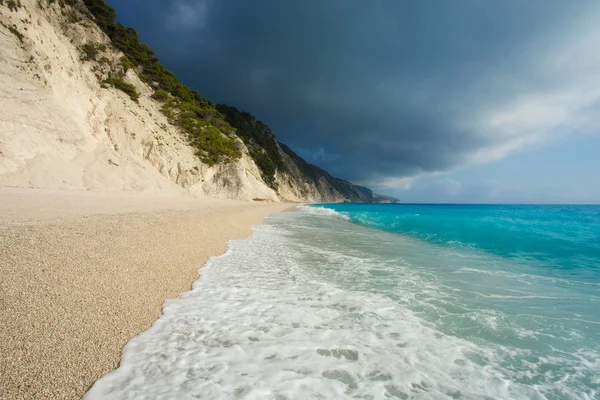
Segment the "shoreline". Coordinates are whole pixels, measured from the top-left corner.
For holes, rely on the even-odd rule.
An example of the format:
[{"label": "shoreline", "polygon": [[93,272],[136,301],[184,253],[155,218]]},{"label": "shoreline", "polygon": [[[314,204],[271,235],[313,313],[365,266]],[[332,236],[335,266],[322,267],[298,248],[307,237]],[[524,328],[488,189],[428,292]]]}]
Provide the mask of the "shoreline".
[{"label": "shoreline", "polygon": [[118,366],[122,348],[131,338],[148,329],[161,314],[164,301],[192,288],[207,260],[226,251],[228,241],[248,237],[252,227],[271,213],[290,209],[294,205],[286,203],[255,203],[221,199],[139,194],[113,194],[48,190],[0,189],[0,355],[0,398],[81,398],[95,381]]}]

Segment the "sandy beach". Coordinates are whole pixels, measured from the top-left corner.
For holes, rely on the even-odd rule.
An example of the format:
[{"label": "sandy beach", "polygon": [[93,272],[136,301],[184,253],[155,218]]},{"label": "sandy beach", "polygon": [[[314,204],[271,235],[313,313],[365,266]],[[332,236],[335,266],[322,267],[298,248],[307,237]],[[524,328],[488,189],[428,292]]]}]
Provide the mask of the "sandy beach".
[{"label": "sandy beach", "polygon": [[163,301],[189,289],[198,276],[197,271],[209,257],[223,253],[229,240],[249,236],[252,226],[270,213],[290,208],[290,204],[246,202],[158,195],[101,194],[15,189],[0,189],[0,355],[0,399],[49,398],[79,399],[95,380],[118,366],[121,350],[129,339],[147,329],[160,314]]}]

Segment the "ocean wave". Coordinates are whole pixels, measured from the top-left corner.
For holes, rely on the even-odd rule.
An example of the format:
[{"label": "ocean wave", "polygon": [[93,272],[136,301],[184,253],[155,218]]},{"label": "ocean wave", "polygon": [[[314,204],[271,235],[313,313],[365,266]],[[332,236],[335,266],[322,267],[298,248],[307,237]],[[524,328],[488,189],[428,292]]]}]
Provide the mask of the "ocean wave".
[{"label": "ocean wave", "polygon": [[300,205],[296,207],[301,211],[309,214],[321,216],[330,217],[341,219],[349,221],[350,217],[344,213],[338,212],[329,208],[314,206]]}]

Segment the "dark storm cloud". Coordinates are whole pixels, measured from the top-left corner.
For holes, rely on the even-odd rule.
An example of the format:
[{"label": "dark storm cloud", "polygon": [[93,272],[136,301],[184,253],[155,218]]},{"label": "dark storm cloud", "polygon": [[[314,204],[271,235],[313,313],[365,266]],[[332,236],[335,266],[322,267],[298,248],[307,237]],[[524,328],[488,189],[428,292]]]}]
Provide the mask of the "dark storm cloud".
[{"label": "dark storm cloud", "polygon": [[[181,80],[213,101],[231,104],[250,112],[271,126],[278,139],[337,175],[356,180],[373,181],[412,176],[495,159],[542,140],[551,131],[576,126],[571,121],[597,103],[595,95],[565,111],[560,105],[585,84],[573,77],[581,75],[580,64],[562,63],[574,41],[595,35],[593,17],[598,15],[594,2],[535,1],[484,2],[480,1],[367,1],[333,0],[324,1],[238,0],[112,1],[123,23],[133,26]],[[590,40],[590,48],[576,49],[572,57],[584,56],[596,41]]]}]

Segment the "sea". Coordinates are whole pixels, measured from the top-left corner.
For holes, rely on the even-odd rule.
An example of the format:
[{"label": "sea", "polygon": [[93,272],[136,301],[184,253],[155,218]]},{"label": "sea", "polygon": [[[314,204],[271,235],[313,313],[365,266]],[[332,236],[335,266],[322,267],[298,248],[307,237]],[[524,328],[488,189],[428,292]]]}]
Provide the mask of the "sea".
[{"label": "sea", "polygon": [[600,399],[600,206],[526,205],[321,204],[298,206],[295,211],[272,214],[256,227],[248,239],[230,242],[227,253],[210,259],[201,269],[192,290],[164,303],[164,314],[147,331],[132,339],[124,348],[120,367],[97,381],[84,399],[559,399]]}]

